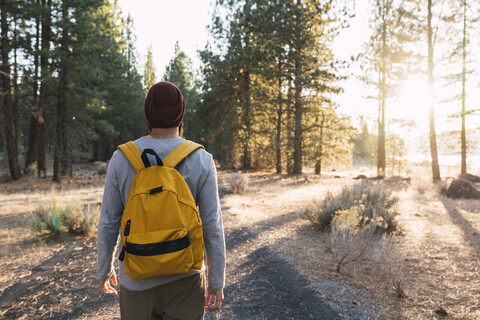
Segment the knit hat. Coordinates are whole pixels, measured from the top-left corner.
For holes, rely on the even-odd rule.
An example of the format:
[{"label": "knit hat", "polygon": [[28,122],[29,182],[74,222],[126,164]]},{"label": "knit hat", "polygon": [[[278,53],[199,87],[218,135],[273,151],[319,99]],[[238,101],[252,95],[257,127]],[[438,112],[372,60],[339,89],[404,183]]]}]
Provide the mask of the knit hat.
[{"label": "knit hat", "polygon": [[171,128],[178,127],[182,122],[185,112],[186,103],[180,90],[177,86],[172,83],[165,81],[154,84],[149,90],[144,105],[145,116],[148,122],[149,128]]}]

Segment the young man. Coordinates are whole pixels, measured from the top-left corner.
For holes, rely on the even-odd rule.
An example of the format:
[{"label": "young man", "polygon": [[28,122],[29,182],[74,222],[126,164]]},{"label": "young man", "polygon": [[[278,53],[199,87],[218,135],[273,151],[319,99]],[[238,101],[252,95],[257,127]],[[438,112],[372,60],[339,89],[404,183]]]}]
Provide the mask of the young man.
[{"label": "young man", "polygon": [[[208,285],[206,289],[204,270],[191,269],[186,273],[155,277],[144,280],[132,280],[130,274],[126,274],[123,261],[119,261],[120,271],[119,275],[120,285],[120,306],[122,319],[204,319],[204,311],[212,311],[220,309],[223,299],[224,275],[225,271],[225,244],[218,192],[216,168],[211,154],[200,148],[194,151],[181,162],[176,168],[185,180],[198,207],[203,227],[203,239],[206,255]],[[98,261],[98,272],[100,288],[105,294],[116,294],[117,278],[114,269],[114,262],[120,252],[115,255],[115,250],[119,236],[122,214],[126,204],[132,182],[136,172],[122,151],[116,150],[113,155],[108,167],[98,229],[97,247]],[[178,87],[169,82],[159,82],[150,88],[145,103],[145,115],[151,132],[150,136],[140,138],[134,141],[139,150],[152,149],[163,159],[174,149],[184,141],[179,135],[179,129],[185,113],[185,101]],[[213,297],[213,304],[209,303]]]}]

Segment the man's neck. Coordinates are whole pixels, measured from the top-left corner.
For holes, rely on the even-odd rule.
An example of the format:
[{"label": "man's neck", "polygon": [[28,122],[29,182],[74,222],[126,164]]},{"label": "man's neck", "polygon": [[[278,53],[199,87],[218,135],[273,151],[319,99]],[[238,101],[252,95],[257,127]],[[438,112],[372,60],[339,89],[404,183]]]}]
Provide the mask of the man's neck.
[{"label": "man's neck", "polygon": [[150,135],[154,138],[163,139],[172,139],[179,138],[179,132],[178,127],[173,127],[175,128],[152,128],[151,131]]}]

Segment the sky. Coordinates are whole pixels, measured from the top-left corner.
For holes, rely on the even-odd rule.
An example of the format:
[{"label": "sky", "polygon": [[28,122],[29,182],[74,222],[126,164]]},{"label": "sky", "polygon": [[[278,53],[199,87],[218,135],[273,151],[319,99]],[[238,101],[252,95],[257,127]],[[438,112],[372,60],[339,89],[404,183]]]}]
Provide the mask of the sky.
[{"label": "sky", "polygon": [[197,55],[197,50],[203,49],[207,42],[208,36],[207,26],[211,23],[211,4],[212,0],[177,0],[173,1],[159,0],[119,0],[119,5],[125,17],[130,14],[134,21],[135,31],[137,38],[137,49],[141,59],[140,65],[144,65],[146,57],[147,49],[151,45],[156,71],[158,81],[164,73],[166,67],[173,56],[175,43],[179,42],[180,49],[184,51],[193,61],[194,67],[199,67],[199,62]]},{"label": "sky", "polygon": [[[135,31],[137,38],[137,49],[140,56],[139,66],[144,66],[148,46],[152,48],[157,81],[161,79],[167,65],[174,54],[174,44],[178,41],[181,49],[192,59],[194,68],[198,68],[200,64],[197,51],[204,48],[209,38],[207,27],[211,23],[214,0],[178,0],[174,1],[158,0],[139,0],[133,1],[119,0],[119,5],[123,12],[124,16],[131,15],[134,21]],[[426,95],[428,91],[426,81],[418,76],[412,75],[402,88],[400,100],[387,108],[387,119],[399,118],[416,121],[417,126],[413,132],[395,125],[387,123],[387,132],[393,132],[407,136],[411,136],[418,141],[418,131],[425,135],[428,130],[428,99]],[[339,110],[352,118],[357,125],[360,117],[366,119],[373,132],[375,129],[379,104],[374,100],[365,98],[369,95],[366,90],[364,85],[354,78],[352,78],[343,83],[344,92],[337,100],[340,106]],[[360,52],[362,45],[369,38],[369,1],[356,1],[356,15],[350,22],[350,27],[342,31],[333,44],[334,55],[339,59],[346,59]],[[456,105],[436,104],[437,126],[438,131],[458,129],[458,124],[447,117],[460,107]],[[469,85],[469,92],[478,92],[470,97],[470,103],[480,100],[478,81],[472,81]],[[448,88],[435,87],[435,92],[440,93],[448,92]],[[359,72],[358,65],[354,71]]]}]

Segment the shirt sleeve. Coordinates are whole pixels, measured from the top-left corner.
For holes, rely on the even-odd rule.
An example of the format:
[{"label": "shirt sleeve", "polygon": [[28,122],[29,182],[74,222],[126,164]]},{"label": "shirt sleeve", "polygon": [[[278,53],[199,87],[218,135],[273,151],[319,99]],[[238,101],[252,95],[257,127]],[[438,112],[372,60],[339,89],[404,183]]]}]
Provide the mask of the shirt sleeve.
[{"label": "shirt sleeve", "polygon": [[124,208],[120,191],[116,169],[118,160],[118,150],[112,157],[107,170],[106,178],[100,216],[98,225],[97,242],[97,256],[98,276],[100,280],[104,280],[114,274],[114,255],[117,244],[123,210]]},{"label": "shirt sleeve", "polygon": [[217,174],[213,158],[211,158],[210,165],[206,179],[203,185],[199,191],[199,212],[202,220],[204,241],[207,260],[207,268],[208,282],[210,287],[215,290],[223,288],[225,284],[225,267],[226,257],[225,242],[221,209],[219,199],[217,179]]}]

